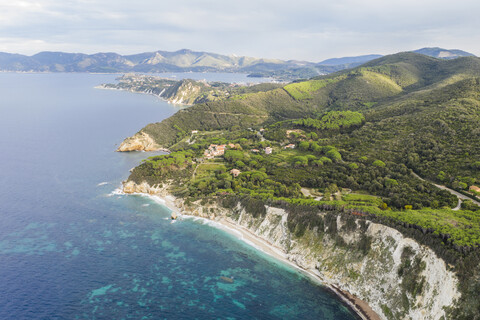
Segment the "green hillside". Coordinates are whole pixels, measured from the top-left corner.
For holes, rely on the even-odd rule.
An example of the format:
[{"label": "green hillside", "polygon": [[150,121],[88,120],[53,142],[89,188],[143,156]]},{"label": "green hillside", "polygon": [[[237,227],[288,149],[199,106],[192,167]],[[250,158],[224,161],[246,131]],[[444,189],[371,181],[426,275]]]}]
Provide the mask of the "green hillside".
[{"label": "green hillside", "polygon": [[[451,319],[475,319],[480,313],[478,298],[480,294],[480,207],[475,204],[475,193],[469,193],[469,186],[480,186],[480,59],[475,57],[441,60],[413,53],[401,53],[374,60],[354,69],[287,85],[270,91],[238,94],[225,100],[196,105],[180,111],[162,122],[149,125],[142,130],[154,138],[157,143],[174,151],[169,157],[153,157],[134,169],[129,179],[136,182],[163,183],[167,178],[176,181],[173,192],[190,203],[199,199],[214,200],[227,207],[239,201],[246,204],[248,211],[255,216],[264,214],[266,204],[285,208],[290,211],[288,225],[291,232],[300,237],[308,230],[313,230],[319,222],[317,212],[331,211],[360,219],[366,219],[388,225],[430,247],[454,269],[461,282],[462,297],[456,310],[451,310]],[[224,144],[229,146],[224,155],[213,159],[203,159],[203,153],[210,144]],[[434,183],[451,188],[470,197],[457,207],[459,201],[456,195],[436,187]],[[228,172],[233,169],[241,170],[240,174],[234,177]],[[267,147],[274,151],[266,153]]]},{"label": "green hillside", "polygon": [[[455,60],[441,60],[414,53],[402,53],[375,60],[351,70],[302,82],[292,83],[280,88],[264,92],[238,94],[225,100],[210,102],[179,111],[173,116],[159,123],[150,124],[142,130],[163,147],[175,149],[194,130],[203,131],[226,130],[234,132],[247,128],[266,128],[265,135],[271,140],[281,144],[294,142],[309,141],[308,137],[313,134],[320,145],[332,145],[344,152],[344,160],[354,162],[363,157],[404,166],[428,180],[448,186],[461,192],[467,192],[468,187],[480,183],[480,95],[480,77],[480,59],[475,57],[460,58]],[[324,130],[331,125],[320,123],[328,111],[360,111],[361,127],[355,126],[353,130],[340,125],[337,130]],[[410,203],[399,195],[394,196],[383,194],[385,203],[400,208],[408,204],[418,208],[432,205],[433,199],[421,204]],[[351,177],[356,187],[375,194],[374,189],[359,182],[360,177]],[[304,132],[296,137],[288,137],[288,130]],[[341,181],[336,183],[347,188],[352,187]],[[302,186],[307,182],[299,181]]]},{"label": "green hillside", "polygon": [[[378,109],[387,109],[392,107],[396,101],[413,102],[420,93],[424,98],[432,93],[435,88],[440,88],[480,74],[480,58],[468,57],[445,61],[413,53],[401,53],[375,60],[354,69],[297,83],[288,84],[283,88],[262,93],[238,95],[224,101],[212,102],[182,111],[161,123],[151,124],[144,129],[161,145],[167,147],[175,143],[178,131],[188,132],[192,130],[214,130],[228,128],[235,124],[251,126],[271,123],[282,120],[302,117],[329,110],[363,110],[367,116],[371,113],[378,114]],[[205,113],[216,114],[202,119],[199,115]],[[384,112],[384,117],[389,118],[388,114]]]}]

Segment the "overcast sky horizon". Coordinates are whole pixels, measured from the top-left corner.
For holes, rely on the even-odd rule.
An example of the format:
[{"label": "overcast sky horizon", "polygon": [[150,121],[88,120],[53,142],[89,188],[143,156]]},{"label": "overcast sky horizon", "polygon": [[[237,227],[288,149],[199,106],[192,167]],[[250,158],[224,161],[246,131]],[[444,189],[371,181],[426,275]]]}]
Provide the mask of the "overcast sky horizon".
[{"label": "overcast sky horizon", "polygon": [[441,0],[405,0],[401,1],[369,0],[358,1],[350,0],[325,1],[305,0],[288,1],[256,0],[231,1],[203,0],[138,0],[134,2],[119,0],[0,0],[0,51],[30,55],[43,51],[79,52],[83,53],[116,52],[123,55],[161,50],[174,51],[181,49],[266,58],[304,60],[316,62],[329,58],[370,54],[388,54],[428,47],[440,47],[448,49],[459,49],[480,55],[480,19],[476,16],[480,10],[480,2],[472,0],[445,1]]}]

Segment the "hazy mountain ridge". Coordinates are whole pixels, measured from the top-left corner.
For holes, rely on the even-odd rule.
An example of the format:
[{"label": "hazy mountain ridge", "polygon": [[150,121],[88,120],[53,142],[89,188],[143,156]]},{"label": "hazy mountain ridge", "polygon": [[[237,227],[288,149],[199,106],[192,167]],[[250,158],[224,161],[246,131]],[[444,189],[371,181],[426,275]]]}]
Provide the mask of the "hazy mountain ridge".
[{"label": "hazy mountain ridge", "polygon": [[445,49],[437,47],[426,47],[428,48],[424,48],[413,51],[413,52],[441,59],[455,59],[461,57],[474,56],[476,56],[466,51],[455,49]]},{"label": "hazy mountain ridge", "polygon": [[6,53],[0,53],[0,70],[5,71],[40,72],[157,72],[210,71],[247,72],[258,70],[272,70],[314,64],[309,62],[287,61],[275,59],[267,59],[248,57],[230,56],[212,53],[192,51],[185,49],[174,52],[160,51],[130,55],[120,55],[116,53],[99,53],[93,54],[54,52],[43,52],[30,56]]},{"label": "hazy mountain ridge", "polygon": [[[182,49],[174,52],[162,51],[149,52],[129,55],[122,55],[115,53],[97,53],[93,54],[54,52],[41,52],[31,56],[0,52],[0,71],[21,72],[89,72],[93,73],[152,72],[238,72],[249,73],[253,76],[273,77],[286,80],[305,79],[354,67],[380,57],[382,55],[367,55],[328,59],[318,63],[303,61],[291,60],[269,59],[211,53],[205,52],[198,52],[186,49]],[[472,54],[459,50],[449,50],[438,48],[424,48],[416,51],[422,54],[444,59],[452,59],[464,56],[472,56]]]},{"label": "hazy mountain ridge", "polygon": [[[373,60],[383,57],[383,55],[372,54],[366,55],[346,57],[327,59],[313,65],[283,69],[274,71],[260,72],[254,74],[255,76],[272,77],[287,80],[307,79],[336,72],[347,69],[354,68]],[[427,56],[443,60],[448,59],[454,59],[462,57],[475,56],[473,54],[460,50],[453,49],[453,50],[438,48],[422,48],[411,52],[418,53]]]},{"label": "hazy mountain ridge", "polygon": [[383,56],[381,55],[376,54],[372,54],[370,55],[365,55],[350,57],[334,58],[328,59],[318,63],[318,65],[328,66],[332,66],[350,64],[355,64],[360,63],[360,64],[379,58]]}]

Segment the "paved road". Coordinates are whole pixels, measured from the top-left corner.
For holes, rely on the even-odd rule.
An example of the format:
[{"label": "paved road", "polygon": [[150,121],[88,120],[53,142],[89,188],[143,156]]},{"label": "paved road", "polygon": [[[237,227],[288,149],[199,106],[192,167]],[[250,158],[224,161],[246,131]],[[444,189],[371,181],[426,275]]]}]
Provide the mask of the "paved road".
[{"label": "paved road", "polygon": [[424,179],[415,173],[413,171],[412,174],[416,177],[421,180],[432,184],[438,188],[449,192],[454,195],[459,199],[459,203],[458,204],[453,210],[459,210],[461,206],[461,201],[464,200],[470,200],[475,204],[479,206],[480,206],[480,202],[473,199],[460,193],[445,186],[436,184],[427,180]]}]

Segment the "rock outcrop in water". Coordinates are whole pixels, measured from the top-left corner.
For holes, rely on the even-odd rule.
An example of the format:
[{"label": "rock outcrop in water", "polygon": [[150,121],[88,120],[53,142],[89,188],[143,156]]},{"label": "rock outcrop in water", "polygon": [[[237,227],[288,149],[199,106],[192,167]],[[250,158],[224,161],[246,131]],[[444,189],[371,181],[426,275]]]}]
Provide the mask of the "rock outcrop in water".
[{"label": "rock outcrop in water", "polygon": [[[288,212],[281,208],[267,207],[265,215],[255,218],[238,203],[233,209],[226,209],[214,204],[201,205],[197,202],[186,206],[181,199],[177,199],[176,204],[183,214],[197,216],[213,220],[225,219],[233,224],[244,227],[284,252],[289,260],[294,262],[299,266],[317,275],[329,285],[350,293],[366,302],[382,319],[426,319],[439,320],[445,318],[445,308],[452,307],[460,295],[457,288],[458,280],[442,259],[438,258],[432,250],[403,235],[393,228],[367,221],[362,228],[360,221],[356,221],[357,226],[348,228],[340,215],[336,217],[336,233],[328,232],[328,226],[307,231],[300,237],[296,237],[288,229]],[[124,184],[125,193],[138,192],[166,195],[168,186],[152,187],[145,183],[138,185],[131,181]],[[358,243],[368,238],[368,251],[358,250]]]},{"label": "rock outcrop in water", "polygon": [[122,152],[133,151],[155,151],[161,149],[159,145],[145,132],[139,132],[133,136],[126,139],[119,146],[116,151]]}]

